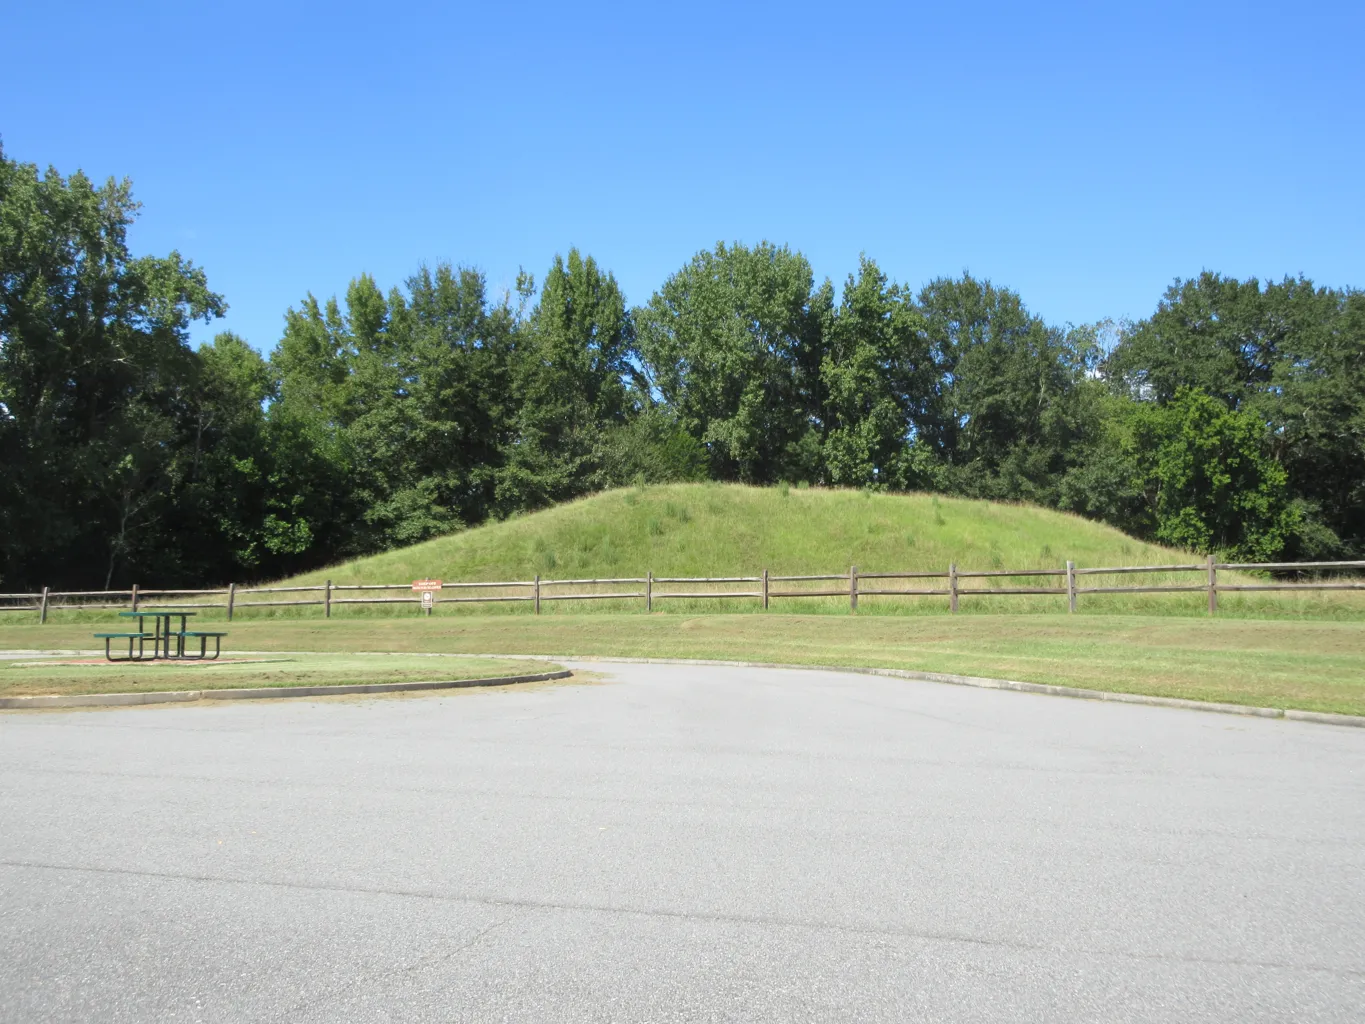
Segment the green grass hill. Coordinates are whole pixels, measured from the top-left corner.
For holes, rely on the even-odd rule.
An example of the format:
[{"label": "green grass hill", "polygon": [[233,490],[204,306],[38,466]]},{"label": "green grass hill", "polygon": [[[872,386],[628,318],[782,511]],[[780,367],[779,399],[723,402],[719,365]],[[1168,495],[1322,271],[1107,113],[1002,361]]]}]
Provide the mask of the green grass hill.
[{"label": "green grass hill", "polygon": [[[1106,525],[1042,507],[921,494],[879,494],[857,491],[703,483],[620,489],[295,577],[289,585],[401,584],[421,577],[466,582],[635,577],[757,576],[765,567],[774,575],[837,574],[856,564],[861,572],[945,572],[954,561],[960,570],[1062,569],[1069,558],[1082,568],[1195,563],[1202,557],[1140,541]],[[1220,611],[1235,615],[1358,618],[1365,614],[1363,595],[1339,592],[1220,595]],[[1205,606],[1204,593],[1082,595],[1079,611],[1169,615],[1201,613]],[[963,612],[1064,612],[1065,598],[997,595],[962,599]],[[946,611],[945,598],[869,596],[858,610],[899,614]],[[1080,586],[1203,584],[1199,573],[1080,577]],[[755,610],[756,601],[657,600],[654,610],[695,614]],[[617,612],[638,610],[636,601],[566,601],[545,605],[546,612]],[[773,609],[795,612],[847,612],[848,599],[775,599]],[[962,580],[964,589],[1065,585],[1055,578]],[[525,604],[445,604],[441,613],[520,613]],[[864,583],[864,587],[946,587],[943,579]],[[774,589],[832,589],[839,584],[774,584]],[[345,607],[346,614],[392,614],[373,605]],[[1244,574],[1222,573],[1222,583],[1256,582]],[[725,586],[673,586],[686,591],[722,591]],[[289,609],[255,609],[247,614],[292,615]],[[526,596],[526,589],[502,591],[502,596]],[[441,601],[469,595],[446,591]]]},{"label": "green grass hill", "polygon": [[[1068,558],[1084,568],[1193,563],[1201,557],[1139,541],[1109,526],[1041,507],[930,495],[702,483],[620,489],[295,577],[289,584],[401,584],[421,577],[466,582],[633,577],[755,576],[765,568],[775,575],[836,574],[856,564],[861,572],[945,572],[954,561],[961,570],[1063,568]],[[1231,593],[1219,598],[1221,612],[1245,616],[1361,618],[1365,605],[1361,594],[1300,592],[1295,594]],[[1078,611],[1165,615],[1202,613],[1204,593],[1161,594],[1082,595]],[[963,612],[1064,612],[1064,597],[998,596],[962,599]],[[946,612],[944,597],[872,597],[860,602],[859,612],[905,614]],[[757,610],[756,600],[656,600],[655,610],[696,614]],[[1201,575],[1182,574],[1081,577],[1081,586],[1202,584]],[[607,613],[643,610],[641,600],[547,602],[545,612]],[[446,603],[469,594],[446,590],[441,614],[523,613],[527,604]],[[774,600],[773,609],[794,612],[847,612],[847,598]],[[964,589],[1063,585],[1055,578],[963,580]],[[393,605],[343,606],[338,614],[410,614]],[[945,587],[942,579],[864,584],[868,587]],[[292,609],[252,609],[247,615],[293,615]],[[774,584],[774,589],[834,588],[827,584]],[[687,591],[724,590],[723,586],[672,586]],[[1223,582],[1253,582],[1247,576],[1224,573]],[[501,596],[525,596],[529,591],[515,588]]]},{"label": "green grass hill", "polygon": [[456,581],[525,580],[536,574],[549,578],[640,576],[648,570],[663,576],[753,575],[765,568],[776,574],[840,573],[855,565],[863,572],[945,571],[953,561],[963,570],[1061,568],[1069,558],[1081,566],[1188,563],[1199,558],[1132,539],[1116,529],[1069,514],[1031,506],[917,494],[878,494],[856,491],[704,484],[675,484],[616,490],[311,573],[297,583],[399,583],[424,576]]}]

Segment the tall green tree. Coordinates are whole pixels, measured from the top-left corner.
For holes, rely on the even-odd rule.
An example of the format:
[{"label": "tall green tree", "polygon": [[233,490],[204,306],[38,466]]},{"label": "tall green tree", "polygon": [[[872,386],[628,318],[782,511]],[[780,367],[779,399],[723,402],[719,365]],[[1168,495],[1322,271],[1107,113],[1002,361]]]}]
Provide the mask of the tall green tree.
[{"label": "tall green tree", "polygon": [[126,232],[137,211],[129,182],[110,180],[98,187],[80,172],[68,176],[7,159],[0,150],[0,489],[0,575],[8,586],[121,581],[135,567],[154,567],[167,549],[160,528],[169,496],[188,470],[182,430],[198,367],[186,339],[191,320],[219,317],[227,308],[222,298],[208,288],[204,273],[175,252],[165,257],[131,256]]},{"label": "tall green tree", "polygon": [[621,427],[638,402],[627,382],[638,374],[630,359],[634,354],[634,325],[615,277],[599,269],[595,261],[571,247],[566,258],[555,256],[518,350],[514,381],[518,409],[515,428],[498,481],[498,501],[504,512],[531,509],[600,489],[610,482],[606,439],[610,432]]},{"label": "tall green tree", "polygon": [[1278,282],[1240,281],[1207,271],[1196,278],[1175,282],[1166,292],[1153,316],[1132,326],[1104,364],[1105,374],[1119,393],[1165,405],[1183,388],[1194,388],[1221,400],[1228,408],[1247,411],[1261,422],[1271,456],[1283,466],[1300,511],[1300,524],[1284,553],[1327,559],[1365,550],[1365,513],[1361,512],[1365,463],[1365,334],[1359,294],[1317,287],[1305,278],[1286,278]]},{"label": "tall green tree", "polygon": [[1068,332],[1050,326],[1027,310],[1018,294],[966,275],[959,279],[938,279],[920,291],[918,307],[936,376],[916,425],[918,440],[939,460],[941,485],[972,496],[1022,499],[1054,504],[1056,482],[1069,466],[1070,453],[1087,432],[1092,408],[1083,385],[1094,356],[1091,331]]},{"label": "tall green tree", "polygon": [[832,298],[832,288],[813,293],[811,267],[803,255],[765,242],[751,248],[738,243],[698,253],[686,266],[673,275],[637,314],[639,349],[653,389],[675,412],[681,425],[707,447],[712,474],[717,478],[759,483],[785,479],[818,479],[821,472],[820,369],[823,359],[822,323]]},{"label": "tall green tree", "polygon": [[838,486],[867,486],[897,490],[929,486],[925,448],[915,446],[917,423],[924,417],[936,380],[923,318],[910,291],[890,281],[875,262],[863,256],[857,277],[849,275],[840,304],[828,314],[824,330],[826,342],[820,377],[824,390],[824,428],[823,456],[827,481]]},{"label": "tall green tree", "polygon": [[351,465],[351,489],[360,514],[353,526],[352,543],[357,550],[372,551],[420,541],[460,527],[459,514],[448,504],[450,489],[432,464],[431,453],[441,442],[436,410],[423,408],[420,380],[423,369],[403,294],[394,288],[386,298],[369,275],[361,275],[347,289],[345,323],[350,372],[343,390],[342,422]]},{"label": "tall green tree", "polygon": [[1222,401],[1194,390],[1181,388],[1166,404],[1144,403],[1135,411],[1131,436],[1132,455],[1153,520],[1155,539],[1194,551],[1224,553],[1250,562],[1276,559],[1297,528],[1298,513],[1291,503],[1285,470],[1269,456],[1263,423],[1250,412],[1228,409]]},{"label": "tall green tree", "polygon": [[1181,388],[1192,388],[1217,397],[1234,409],[1269,385],[1286,340],[1316,323],[1332,304],[1330,296],[1318,294],[1310,282],[1289,280],[1265,288],[1254,278],[1244,282],[1207,271],[1194,278],[1172,283],[1152,316],[1132,327],[1107,361],[1106,372],[1136,397],[1167,403]]},{"label": "tall green tree", "polygon": [[[495,478],[514,412],[508,392],[518,322],[507,301],[490,307],[482,275],[441,265],[434,272],[425,268],[408,281],[408,295],[395,288],[385,296],[367,274],[352,280],[343,305],[334,298],[323,305],[311,296],[286,316],[286,332],[273,361],[280,379],[280,399],[269,416],[312,454],[307,463],[326,480],[344,478],[343,488],[323,487],[278,513],[277,546],[304,545],[336,556],[370,552],[431,537],[487,516],[495,497]],[[340,494],[341,501],[316,501],[329,492]]]},{"label": "tall green tree", "polygon": [[529,277],[522,275],[516,295],[490,296],[484,276],[476,270],[441,264],[433,271],[425,267],[407,280],[408,304],[402,315],[412,356],[404,388],[413,397],[428,428],[423,451],[422,476],[432,481],[442,504],[467,524],[482,522],[496,511],[498,476],[505,459],[505,451],[515,433],[517,406],[513,378],[525,332],[526,306],[533,286]]},{"label": "tall green tree", "polygon": [[1268,389],[1250,406],[1268,424],[1272,452],[1285,468],[1291,490],[1300,504],[1302,522],[1289,548],[1290,555],[1310,559],[1365,558],[1365,292],[1330,293],[1331,307],[1285,341]]},{"label": "tall green tree", "polygon": [[197,350],[198,375],[196,386],[187,398],[183,431],[187,467],[179,486],[170,496],[172,508],[160,531],[169,549],[181,552],[175,566],[166,568],[177,580],[221,582],[248,579],[269,566],[264,557],[262,530],[267,498],[266,484],[272,461],[266,434],[265,405],[274,394],[274,381],[261,354],[236,335],[225,331]]}]

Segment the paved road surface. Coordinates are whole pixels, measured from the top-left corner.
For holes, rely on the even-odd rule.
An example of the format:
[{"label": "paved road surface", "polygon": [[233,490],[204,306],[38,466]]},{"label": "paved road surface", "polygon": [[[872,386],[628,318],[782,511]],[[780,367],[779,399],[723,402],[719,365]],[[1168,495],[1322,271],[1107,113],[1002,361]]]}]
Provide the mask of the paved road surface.
[{"label": "paved road surface", "polygon": [[611,682],[435,696],[0,715],[0,1022],[622,1021],[1179,1021],[1361,1021],[1365,1004],[1365,730],[1098,703],[850,675],[751,669],[595,665]]}]

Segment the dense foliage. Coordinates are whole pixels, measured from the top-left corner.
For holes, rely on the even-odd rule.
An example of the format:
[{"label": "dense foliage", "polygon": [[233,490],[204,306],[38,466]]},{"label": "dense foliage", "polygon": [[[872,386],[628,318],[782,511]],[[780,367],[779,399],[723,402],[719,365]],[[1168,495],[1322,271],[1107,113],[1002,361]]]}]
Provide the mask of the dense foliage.
[{"label": "dense foliage", "polygon": [[0,578],[6,588],[144,583],[184,585],[277,576],[408,543],[630,481],[713,479],[938,492],[1041,503],[1104,520],[1147,539],[1249,559],[1365,556],[1365,293],[1319,288],[1302,278],[1264,284],[1207,273],[1171,285],[1151,317],[1135,324],[1059,328],[1030,313],[1018,294],[966,275],[913,289],[892,281],[867,257],[841,287],[816,281],[806,258],[785,246],[722,244],[691,258],[642,306],[631,309],[612,275],[576,249],[554,259],[540,287],[525,274],[512,294],[490,295],[482,274],[467,268],[425,267],[386,294],[368,274],[353,279],[341,300],[304,296],[268,358],[232,333],[192,350],[187,329],[226,310],[200,270],[180,256],[133,257],[125,233],[137,210],[127,181],[97,185],[0,157]]}]

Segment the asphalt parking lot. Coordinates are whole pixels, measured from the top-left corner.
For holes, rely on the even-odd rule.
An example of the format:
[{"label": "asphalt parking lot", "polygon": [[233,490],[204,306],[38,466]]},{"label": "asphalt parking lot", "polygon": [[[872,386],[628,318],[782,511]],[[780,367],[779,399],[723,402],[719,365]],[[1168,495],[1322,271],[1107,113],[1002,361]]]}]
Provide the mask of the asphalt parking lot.
[{"label": "asphalt parking lot", "polygon": [[1365,1006],[1365,730],[1074,700],[826,672],[593,664],[597,682],[407,697],[0,714],[0,1022],[377,1021],[1354,1021]]}]

